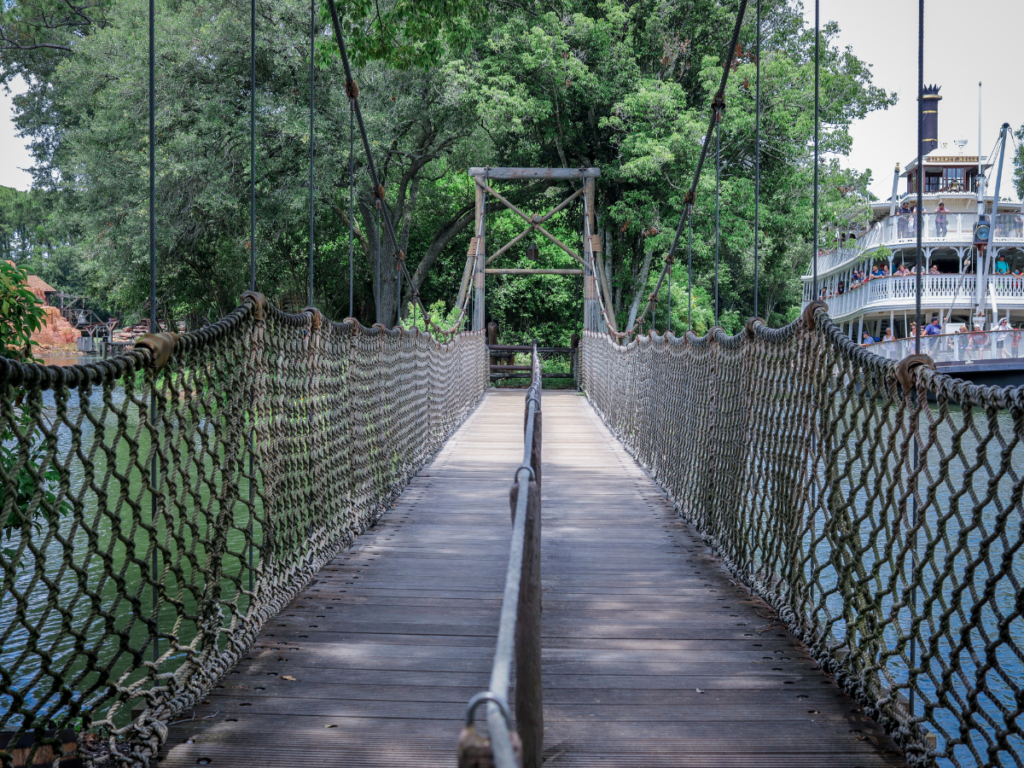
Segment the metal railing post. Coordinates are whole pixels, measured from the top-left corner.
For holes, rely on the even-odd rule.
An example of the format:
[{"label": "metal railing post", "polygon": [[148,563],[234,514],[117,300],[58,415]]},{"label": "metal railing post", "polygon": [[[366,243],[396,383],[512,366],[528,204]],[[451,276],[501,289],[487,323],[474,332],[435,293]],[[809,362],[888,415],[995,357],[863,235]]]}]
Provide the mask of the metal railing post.
[{"label": "metal railing post", "polygon": [[[513,528],[495,653],[488,690],[473,697],[467,705],[466,724],[458,743],[458,768],[541,768],[543,748],[543,711],[541,669],[541,402],[542,377],[539,354],[534,340],[531,359],[531,381],[525,404],[525,433],[523,461],[516,470],[510,496]],[[475,732],[474,713],[479,704],[486,704],[489,739]],[[507,699],[513,661],[516,669],[515,715],[518,732],[513,729]]]}]

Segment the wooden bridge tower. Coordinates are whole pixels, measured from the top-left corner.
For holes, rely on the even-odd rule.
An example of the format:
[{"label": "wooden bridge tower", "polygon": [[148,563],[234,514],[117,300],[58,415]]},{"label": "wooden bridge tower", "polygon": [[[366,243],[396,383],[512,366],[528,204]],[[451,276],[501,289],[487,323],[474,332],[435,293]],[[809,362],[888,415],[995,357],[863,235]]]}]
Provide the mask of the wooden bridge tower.
[{"label": "wooden bridge tower", "polygon": [[[472,167],[468,174],[475,179],[477,235],[471,240],[459,301],[460,306],[471,275],[474,293],[473,330],[482,330],[486,327],[485,280],[488,274],[560,274],[582,275],[584,279],[584,329],[596,331],[604,330],[597,281],[602,275],[599,238],[596,234],[595,180],[600,176],[600,168],[534,168]],[[491,187],[489,181],[494,180],[577,180],[582,182],[577,190],[544,215],[528,215]],[[487,266],[533,232],[538,232],[574,258],[581,266],[577,269],[500,269]],[[488,256],[486,245],[486,205],[490,196],[525,220],[526,229]],[[545,229],[544,224],[579,196],[584,198],[585,212],[582,256]],[[607,316],[614,318],[609,304]],[[605,300],[609,300],[606,289]]]}]

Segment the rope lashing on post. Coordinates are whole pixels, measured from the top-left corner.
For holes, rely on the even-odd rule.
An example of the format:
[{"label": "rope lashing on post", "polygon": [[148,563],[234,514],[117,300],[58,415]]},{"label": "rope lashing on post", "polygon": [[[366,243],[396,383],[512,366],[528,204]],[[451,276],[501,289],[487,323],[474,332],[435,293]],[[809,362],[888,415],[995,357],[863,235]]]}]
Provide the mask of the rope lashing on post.
[{"label": "rope lashing on post", "polygon": [[[0,728],[14,745],[25,735],[35,740],[27,762],[34,765],[53,734],[77,727],[100,738],[78,741],[86,765],[150,766],[168,736],[167,725],[195,707],[248,650],[262,626],[295,596],[354,536],[370,526],[476,405],[489,382],[485,333],[462,333],[446,344],[423,332],[366,328],[351,320],[334,324],[314,308],[287,315],[248,290],[233,313],[196,332],[146,334],[128,354],[70,367],[31,366],[0,357],[0,429],[18,462],[0,466],[0,530],[5,532],[0,554]],[[13,754],[0,748],[0,762],[9,766]],[[159,456],[160,475],[150,468]]]},{"label": "rope lashing on post", "polygon": [[[720,107],[724,108],[726,87],[737,49],[744,16],[747,8],[748,0],[740,0],[734,27],[726,53],[719,87],[712,100],[712,112],[689,190],[685,198],[686,202],[666,258],[675,254],[684,227],[691,217],[693,203],[699,181],[717,123],[716,117]],[[631,328],[618,332],[609,324],[608,329],[609,334],[618,339],[628,338],[638,331],[653,306],[649,300]],[[659,275],[653,294],[658,295],[670,265],[666,263]]]},{"label": "rope lashing on post", "polygon": [[772,330],[755,317],[734,337],[715,327],[707,336],[640,336],[624,347],[607,334],[585,333],[581,345],[581,387],[614,434],[666,491],[682,516],[696,527],[741,583],[768,602],[822,666],[899,742],[912,766],[1021,766],[1024,638],[1021,631],[1020,551],[1024,551],[1024,388],[983,387],[939,373],[926,354],[896,363],[851,341],[828,316],[826,304],[816,300],[789,326]]}]

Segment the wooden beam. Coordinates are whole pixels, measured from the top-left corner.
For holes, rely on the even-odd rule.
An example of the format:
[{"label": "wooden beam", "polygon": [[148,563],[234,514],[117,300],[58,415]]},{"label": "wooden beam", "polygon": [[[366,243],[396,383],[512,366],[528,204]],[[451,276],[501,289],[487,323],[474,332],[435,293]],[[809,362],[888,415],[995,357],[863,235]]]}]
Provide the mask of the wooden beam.
[{"label": "wooden beam", "polygon": [[517,168],[501,167],[497,168],[471,167],[468,175],[475,177],[482,177],[487,176],[492,179],[506,180],[539,179],[565,180],[600,177],[601,173],[600,168],[575,169],[571,168]]},{"label": "wooden beam", "polygon": [[536,274],[559,275],[583,275],[583,269],[547,269],[539,268],[535,269],[527,268],[512,268],[510,269],[486,269],[484,273],[488,275],[495,274],[506,274],[521,275]]},{"label": "wooden beam", "polygon": [[492,263],[496,258],[504,253],[517,243],[520,241],[534,229],[533,225],[529,225],[526,229],[489,257],[487,258],[485,263],[488,264]]},{"label": "wooden beam", "polygon": [[579,255],[569,248],[543,227],[535,224],[535,229],[539,231],[568,254],[577,260],[581,265],[585,267],[585,264],[583,260]]}]

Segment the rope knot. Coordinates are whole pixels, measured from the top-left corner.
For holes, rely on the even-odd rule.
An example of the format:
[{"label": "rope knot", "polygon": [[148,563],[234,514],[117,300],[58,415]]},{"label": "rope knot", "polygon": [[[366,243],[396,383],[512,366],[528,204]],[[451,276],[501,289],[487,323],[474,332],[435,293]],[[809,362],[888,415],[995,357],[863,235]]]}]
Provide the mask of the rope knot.
[{"label": "rope knot", "polygon": [[357,83],[353,80],[355,79],[351,79],[346,82],[346,91],[348,98],[353,99],[357,99],[359,95],[359,89]]},{"label": "rope knot", "polygon": [[721,121],[722,113],[726,106],[724,94],[720,92],[717,92],[713,99],[712,105],[716,120],[717,121]]}]

